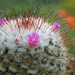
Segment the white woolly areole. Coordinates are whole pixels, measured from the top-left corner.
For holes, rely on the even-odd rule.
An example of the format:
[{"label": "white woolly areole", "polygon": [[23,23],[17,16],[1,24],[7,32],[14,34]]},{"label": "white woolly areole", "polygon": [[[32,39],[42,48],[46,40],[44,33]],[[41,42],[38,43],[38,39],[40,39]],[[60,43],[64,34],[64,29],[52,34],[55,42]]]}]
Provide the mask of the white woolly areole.
[{"label": "white woolly areole", "polygon": [[[14,68],[12,64],[9,66],[9,70],[10,68],[12,72],[15,72],[22,68],[27,69],[27,73],[36,74],[37,74],[37,70],[34,68],[34,66],[35,68],[38,63],[40,63],[39,66],[43,68],[39,68],[40,70],[45,68],[46,69],[49,71],[50,70],[55,70],[53,69],[59,70],[61,67],[61,70],[66,70],[65,64],[63,67],[60,63],[67,63],[68,61],[66,57],[67,54],[65,53],[67,50],[68,49],[64,46],[62,38],[60,36],[60,31],[56,32],[53,31],[52,28],[53,25],[50,23],[46,22],[41,18],[40,17],[38,18],[28,17],[30,18],[22,18],[22,17],[17,19],[16,20],[12,20],[6,21],[6,24],[0,27],[1,38],[0,39],[0,49],[1,47],[0,53],[2,54],[6,51],[4,50],[8,50],[7,54],[11,56],[10,57],[14,59],[13,63],[14,65],[17,61],[17,63],[21,63],[20,66],[20,68],[16,67]],[[37,33],[40,37],[40,41],[37,45],[33,47],[29,46],[28,41],[28,35],[33,33]],[[30,60],[32,62],[31,65],[28,66],[28,61]],[[6,69],[3,69],[2,66],[0,70],[4,70],[3,71]],[[29,58],[29,59],[27,62],[26,60]],[[26,25],[25,27],[24,25],[25,23]],[[42,73],[42,75],[46,75],[44,74]],[[18,39],[17,40],[17,41],[14,40]],[[7,47],[8,49],[5,48]],[[63,51],[65,52],[60,52]],[[4,62],[7,60],[3,61]],[[27,26],[28,24],[28,28]],[[9,58],[8,60],[10,60]],[[43,72],[42,70],[41,72]],[[24,24],[23,23],[24,21]],[[33,58],[35,59],[32,59]],[[61,65],[58,65],[59,64]]]},{"label": "white woolly areole", "polygon": [[[62,43],[60,43],[61,39],[61,37],[59,35],[59,31],[55,33],[56,32],[53,32],[51,28],[52,26],[52,25],[46,22],[44,22],[40,17],[40,21],[39,18],[36,19],[32,17],[31,18],[30,16],[31,20],[30,22],[34,21],[35,26],[34,24],[33,27],[27,31],[28,30],[22,27],[21,29],[21,25],[19,29],[17,24],[19,24],[15,21],[17,20],[13,20],[7,21],[7,24],[6,24],[1,27],[0,28],[0,33],[2,34],[2,38],[0,38],[1,41],[0,44],[1,47],[2,41],[4,45],[11,45],[9,46],[14,45],[14,41],[15,39],[19,39],[21,41],[18,43],[25,45],[23,46],[28,46],[28,43],[27,38],[28,34],[30,34],[34,32],[35,32],[34,26],[35,28],[38,27],[36,30],[36,34],[37,32],[40,36],[40,41],[38,45],[43,48],[43,47],[48,46],[50,38],[51,39],[52,39],[54,44],[56,44],[56,41],[58,45],[62,45]],[[3,42],[5,38],[9,41],[7,43]],[[19,18],[18,21],[21,22],[22,20],[23,19]]]}]

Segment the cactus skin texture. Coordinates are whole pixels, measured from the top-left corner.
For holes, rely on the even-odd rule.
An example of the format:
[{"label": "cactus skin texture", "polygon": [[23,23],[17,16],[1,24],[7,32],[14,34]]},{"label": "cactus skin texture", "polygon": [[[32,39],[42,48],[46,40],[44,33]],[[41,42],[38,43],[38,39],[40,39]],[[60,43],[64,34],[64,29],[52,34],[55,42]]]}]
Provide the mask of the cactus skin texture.
[{"label": "cactus skin texture", "polygon": [[17,17],[17,16],[13,19],[2,17],[4,18],[0,19],[0,75],[66,75],[66,69],[69,63],[69,61],[67,57],[67,51],[68,51],[64,44],[68,43],[66,42],[65,42],[62,36],[62,32],[60,31],[62,27],[60,27],[62,26],[55,21],[56,22],[52,23],[47,21],[50,17],[44,18],[37,16],[36,11],[34,13],[29,14],[31,13],[25,14],[26,13],[22,12],[24,14],[20,16],[22,17]]}]

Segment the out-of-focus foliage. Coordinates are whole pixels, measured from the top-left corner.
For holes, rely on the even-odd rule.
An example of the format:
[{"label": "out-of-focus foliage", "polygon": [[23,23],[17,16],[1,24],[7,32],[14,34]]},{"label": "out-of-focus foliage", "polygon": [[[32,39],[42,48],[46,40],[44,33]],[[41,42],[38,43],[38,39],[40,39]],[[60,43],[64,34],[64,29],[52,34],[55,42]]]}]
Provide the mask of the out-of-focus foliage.
[{"label": "out-of-focus foliage", "polygon": [[61,2],[63,0],[34,0],[38,3],[47,4],[45,3],[50,4],[57,4]]},{"label": "out-of-focus foliage", "polygon": [[68,11],[67,12],[71,15],[75,16],[75,0],[63,0],[62,4],[64,9]]}]

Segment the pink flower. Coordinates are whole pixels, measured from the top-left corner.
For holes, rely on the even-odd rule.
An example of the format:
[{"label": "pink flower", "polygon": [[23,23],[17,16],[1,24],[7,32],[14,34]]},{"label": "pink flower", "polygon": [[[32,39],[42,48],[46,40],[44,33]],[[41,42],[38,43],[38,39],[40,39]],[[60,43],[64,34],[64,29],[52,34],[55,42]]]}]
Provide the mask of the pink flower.
[{"label": "pink flower", "polygon": [[2,25],[6,23],[6,21],[5,23],[6,18],[2,18],[1,20],[0,18],[0,25]]},{"label": "pink flower", "polygon": [[59,26],[59,24],[55,22],[52,27],[53,31],[56,32],[60,30],[61,26],[60,24]]},{"label": "pink flower", "polygon": [[39,34],[35,33],[31,33],[33,34],[28,35],[28,44],[33,47],[34,46],[35,46],[40,42],[40,38]]},{"label": "pink flower", "polygon": [[15,39],[14,42],[17,43],[19,42],[19,39]]}]

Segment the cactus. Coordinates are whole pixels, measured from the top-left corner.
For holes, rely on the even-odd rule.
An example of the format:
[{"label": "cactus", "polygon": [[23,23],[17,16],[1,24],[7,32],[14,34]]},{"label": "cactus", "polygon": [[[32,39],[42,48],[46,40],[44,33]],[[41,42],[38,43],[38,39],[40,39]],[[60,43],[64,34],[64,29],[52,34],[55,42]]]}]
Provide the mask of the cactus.
[{"label": "cactus", "polygon": [[20,17],[16,16],[16,17],[11,19],[8,17],[4,17],[4,15],[5,14],[1,13],[2,19],[0,19],[0,75],[65,75],[67,66],[69,66],[69,61],[67,57],[67,52],[68,50],[66,46],[64,45],[68,43],[69,42],[65,42],[64,39],[67,36],[63,37],[61,36],[66,33],[63,32],[62,34],[61,29],[61,25],[57,22],[54,20],[56,22],[50,21],[52,22],[48,22],[48,20],[50,17],[50,15],[46,16],[43,19],[42,16],[37,16],[39,9],[37,12],[37,9],[34,13],[30,13],[26,14],[24,13],[26,12],[22,11],[22,15]]}]

